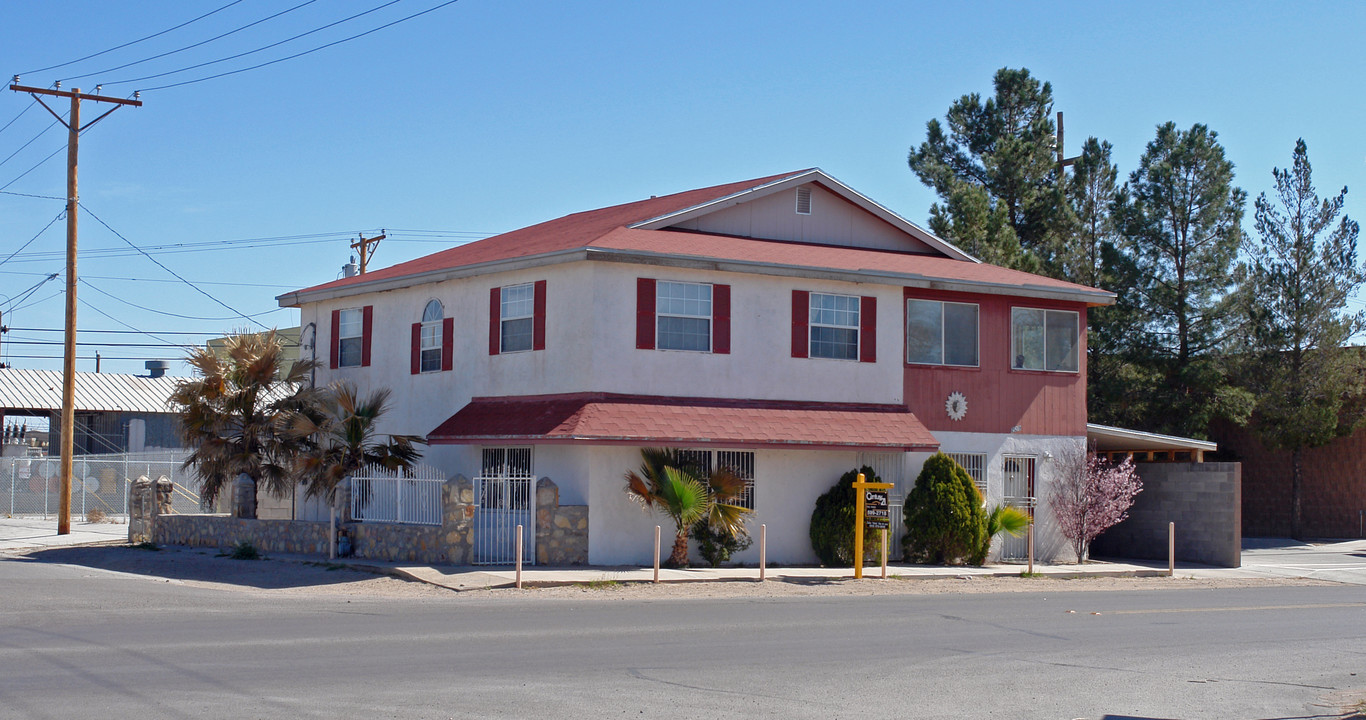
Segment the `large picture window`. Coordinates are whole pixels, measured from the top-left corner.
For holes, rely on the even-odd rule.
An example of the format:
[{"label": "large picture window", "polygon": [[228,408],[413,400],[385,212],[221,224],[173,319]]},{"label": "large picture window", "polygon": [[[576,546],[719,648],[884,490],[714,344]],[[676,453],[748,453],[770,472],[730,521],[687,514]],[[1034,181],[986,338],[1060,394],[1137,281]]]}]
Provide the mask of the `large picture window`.
[{"label": "large picture window", "polygon": [[1074,311],[1049,310],[1028,308],[1012,308],[1012,368],[1016,369],[1064,372],[1079,372],[1078,346],[1079,328],[1079,314]]},{"label": "large picture window", "polygon": [[500,300],[500,348],[503,353],[532,350],[533,344],[534,285],[530,283],[501,287]]},{"label": "large picture window", "polygon": [[656,303],[657,345],[658,349],[710,352],[712,348],[712,286],[708,284],[661,281],[656,282]]},{"label": "large picture window", "polygon": [[343,309],[339,312],[338,332],[338,367],[361,367],[363,356],[363,312],[361,308]]},{"label": "large picture window", "polygon": [[977,367],[979,363],[979,306],[974,304],[907,299],[907,363]]},{"label": "large picture window", "polygon": [[853,360],[859,360],[860,298],[856,296],[811,293],[809,299],[810,357]]}]

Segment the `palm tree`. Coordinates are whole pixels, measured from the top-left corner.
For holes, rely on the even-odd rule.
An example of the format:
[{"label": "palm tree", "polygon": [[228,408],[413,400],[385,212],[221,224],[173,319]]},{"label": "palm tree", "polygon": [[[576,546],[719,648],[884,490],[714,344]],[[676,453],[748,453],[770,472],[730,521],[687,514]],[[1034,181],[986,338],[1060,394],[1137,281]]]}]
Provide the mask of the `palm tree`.
[{"label": "palm tree", "polygon": [[671,567],[688,567],[688,529],[704,519],[716,530],[735,536],[744,532],[744,522],[751,511],[732,503],[744,494],[745,481],[726,468],[718,468],[699,480],[702,470],[673,449],[642,448],[643,461],[639,471],[625,473],[627,495],[648,510],[656,510],[670,517],[676,524],[675,543],[666,564]]},{"label": "palm tree", "polygon": [[[284,432],[280,422],[284,413],[310,405],[314,394],[307,381],[316,364],[310,360],[297,361],[285,372],[281,346],[273,331],[260,334],[237,334],[226,338],[221,356],[208,349],[196,349],[186,360],[197,371],[197,377],[180,383],[170,397],[170,404],[181,411],[181,435],[187,446],[193,449],[182,467],[198,471],[203,501],[210,505],[230,482],[244,473],[254,485],[280,498],[292,488],[290,466],[295,444]],[[236,509],[239,516],[255,517],[254,490],[249,505]]]},{"label": "palm tree", "polygon": [[1018,537],[1025,533],[1032,520],[1029,515],[1015,507],[1004,504],[997,504],[988,511],[986,517],[987,528],[985,538],[986,551],[981,554],[985,557],[993,538],[1003,534]]},{"label": "palm tree", "polygon": [[298,479],[309,496],[322,496],[332,501],[338,486],[366,465],[376,464],[391,470],[411,467],[422,454],[414,446],[425,442],[421,437],[410,435],[386,435],[382,440],[377,430],[377,421],[384,414],[391,391],[387,388],[378,389],[363,397],[354,383],[339,381],[331,384],[317,399],[313,406],[287,414],[288,434],[304,444],[295,462]]}]

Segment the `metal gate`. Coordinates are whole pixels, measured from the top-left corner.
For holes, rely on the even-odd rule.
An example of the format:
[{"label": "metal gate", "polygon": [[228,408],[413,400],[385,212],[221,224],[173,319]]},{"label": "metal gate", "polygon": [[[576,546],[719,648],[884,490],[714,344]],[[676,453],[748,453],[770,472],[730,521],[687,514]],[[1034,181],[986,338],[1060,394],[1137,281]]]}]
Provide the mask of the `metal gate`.
[{"label": "metal gate", "polygon": [[473,555],[473,564],[485,565],[514,564],[519,556],[515,530],[519,524],[523,527],[521,558],[524,563],[535,564],[535,478],[532,468],[531,448],[485,448],[483,452],[482,472],[474,480],[475,505]]},{"label": "metal gate", "polygon": [[[1025,513],[1033,520],[1036,503],[1035,490],[1035,477],[1036,461],[1035,457],[1019,456],[1005,456],[1004,461],[1004,492],[1006,504]],[[1002,560],[1025,560],[1028,555],[1028,545],[1027,534],[1016,538],[1006,534],[1002,546]]]}]

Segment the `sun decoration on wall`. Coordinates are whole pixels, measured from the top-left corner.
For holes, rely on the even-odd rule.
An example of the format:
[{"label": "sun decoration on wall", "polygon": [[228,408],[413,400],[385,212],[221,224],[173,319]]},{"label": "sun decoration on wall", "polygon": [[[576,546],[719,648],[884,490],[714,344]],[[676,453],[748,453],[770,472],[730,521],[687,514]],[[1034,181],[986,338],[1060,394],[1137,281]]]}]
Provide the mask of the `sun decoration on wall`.
[{"label": "sun decoration on wall", "polygon": [[967,401],[965,396],[961,392],[955,391],[949,394],[945,403],[945,408],[947,416],[954,421],[960,421],[966,416],[967,408]]}]

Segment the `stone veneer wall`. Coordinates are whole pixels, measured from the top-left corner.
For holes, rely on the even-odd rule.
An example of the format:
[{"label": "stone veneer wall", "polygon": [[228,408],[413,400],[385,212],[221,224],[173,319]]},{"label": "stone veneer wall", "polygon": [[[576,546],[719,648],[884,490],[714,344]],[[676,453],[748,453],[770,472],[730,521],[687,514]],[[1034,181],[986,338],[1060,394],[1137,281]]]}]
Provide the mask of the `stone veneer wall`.
[{"label": "stone veneer wall", "polygon": [[1228,567],[1240,567],[1242,533],[1241,463],[1140,463],[1136,465],[1144,489],[1138,494],[1126,520],[1106,531],[1091,544],[1092,556],[1144,559],[1166,559],[1168,555],[1168,522],[1175,522],[1176,560]]},{"label": "stone veneer wall", "polygon": [[536,485],[536,565],[586,565],[588,561],[588,506],[563,506],[559,504],[558,486],[548,478],[541,478]]},{"label": "stone veneer wall", "polygon": [[[463,565],[471,563],[476,509],[472,481],[459,474],[443,485],[443,522],[441,526],[378,523],[338,522],[351,538],[354,557],[396,562]],[[328,531],[330,523],[287,520],[242,519],[225,515],[177,515],[149,512],[134,516],[140,532],[158,544],[227,548],[246,540],[263,552],[329,555]],[[547,477],[537,482],[536,563],[546,565],[580,565],[588,562],[588,506],[559,506],[557,486]],[[144,483],[144,493],[150,494],[151,483]],[[150,510],[157,506],[149,500],[145,504]],[[135,500],[134,508],[144,507]]]}]

